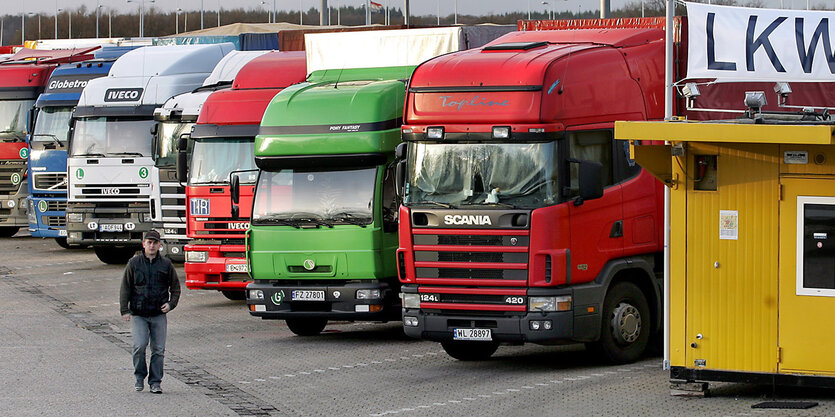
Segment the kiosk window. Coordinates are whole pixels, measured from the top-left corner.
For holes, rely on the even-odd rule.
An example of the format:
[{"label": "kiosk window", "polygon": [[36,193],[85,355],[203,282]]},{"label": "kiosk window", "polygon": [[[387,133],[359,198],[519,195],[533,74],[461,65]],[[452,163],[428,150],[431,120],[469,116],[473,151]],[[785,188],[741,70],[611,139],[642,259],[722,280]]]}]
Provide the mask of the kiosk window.
[{"label": "kiosk window", "polygon": [[798,196],[797,268],[797,295],[835,296],[835,198],[829,197],[808,197]]}]

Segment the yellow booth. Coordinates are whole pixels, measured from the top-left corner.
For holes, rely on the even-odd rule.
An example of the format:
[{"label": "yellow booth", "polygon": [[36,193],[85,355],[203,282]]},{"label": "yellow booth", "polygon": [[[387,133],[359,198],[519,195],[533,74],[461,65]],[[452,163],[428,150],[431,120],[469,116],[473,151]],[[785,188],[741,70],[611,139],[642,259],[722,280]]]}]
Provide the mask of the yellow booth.
[{"label": "yellow booth", "polygon": [[[670,187],[669,361],[673,383],[721,381],[835,387],[835,142],[833,136],[834,123],[827,120],[807,122],[806,121],[750,119],[718,122],[617,122],[615,128],[615,138],[632,141],[632,158]],[[668,141],[669,145],[640,145],[640,141]],[[829,119],[825,112],[817,119]]]}]

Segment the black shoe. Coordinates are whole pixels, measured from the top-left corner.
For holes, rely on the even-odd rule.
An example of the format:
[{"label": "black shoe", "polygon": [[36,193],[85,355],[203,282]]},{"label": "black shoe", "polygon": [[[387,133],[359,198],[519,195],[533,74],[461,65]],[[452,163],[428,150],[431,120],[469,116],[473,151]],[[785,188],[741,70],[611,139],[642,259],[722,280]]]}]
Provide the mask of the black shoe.
[{"label": "black shoe", "polygon": [[162,391],[160,385],[152,385],[150,388],[150,392],[156,394],[162,394]]},{"label": "black shoe", "polygon": [[143,391],[144,387],[144,384],[141,382],[137,382],[134,387],[137,392]]}]

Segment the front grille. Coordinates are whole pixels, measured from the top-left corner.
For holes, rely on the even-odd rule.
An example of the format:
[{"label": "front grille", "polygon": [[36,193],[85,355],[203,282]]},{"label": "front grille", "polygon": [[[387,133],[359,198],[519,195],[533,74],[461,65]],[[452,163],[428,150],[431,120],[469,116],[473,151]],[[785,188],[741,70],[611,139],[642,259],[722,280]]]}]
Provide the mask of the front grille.
[{"label": "front grille", "polygon": [[224,282],[234,281],[239,282],[248,281],[252,279],[245,273],[230,273],[224,275]]},{"label": "front grille", "polygon": [[47,211],[66,211],[67,206],[67,202],[65,201],[53,200],[47,200]]},{"label": "front grille", "polygon": [[291,311],[314,312],[326,312],[331,311],[331,302],[315,302],[305,301],[303,302],[291,302]]},{"label": "front grille", "polygon": [[327,273],[332,272],[332,266],[317,266],[310,270],[305,269],[303,266],[288,266],[288,271],[292,273]]},{"label": "front grille", "polygon": [[484,269],[456,268],[418,268],[418,277],[430,277],[460,279],[511,279],[518,280],[527,278],[527,270]]},{"label": "front grille", "polygon": [[62,227],[66,226],[66,220],[64,216],[41,216],[41,222],[46,225],[50,227]]},{"label": "front grille", "polygon": [[58,190],[66,190],[66,173],[34,173],[34,189],[53,191]]},{"label": "front grille", "polygon": [[527,253],[511,252],[454,252],[432,251],[415,251],[415,261],[422,262],[482,262],[505,263],[523,263],[527,262]]},{"label": "front grille", "polygon": [[462,246],[511,246],[526,247],[529,243],[529,236],[500,236],[478,235],[424,235],[414,235],[413,239],[415,245],[439,245]]},{"label": "front grille", "polygon": [[231,218],[208,218],[208,220],[199,222],[204,230],[196,230],[194,234],[203,236],[210,235],[232,235],[243,236],[247,230],[241,229],[228,229],[229,223],[248,223],[250,219],[246,218],[233,219]]},{"label": "front grille", "polygon": [[221,256],[227,258],[245,258],[246,254],[243,252],[221,252]]},{"label": "front grille", "polygon": [[[26,168],[25,161],[19,160],[0,160],[0,194],[4,194],[8,195],[15,194],[19,189],[26,172]],[[14,178],[17,181],[13,181]]]},{"label": "front grille", "polygon": [[518,305],[516,304],[507,304],[506,301],[507,296],[503,295],[466,294],[440,294],[440,302],[445,303],[481,304],[508,305]]}]

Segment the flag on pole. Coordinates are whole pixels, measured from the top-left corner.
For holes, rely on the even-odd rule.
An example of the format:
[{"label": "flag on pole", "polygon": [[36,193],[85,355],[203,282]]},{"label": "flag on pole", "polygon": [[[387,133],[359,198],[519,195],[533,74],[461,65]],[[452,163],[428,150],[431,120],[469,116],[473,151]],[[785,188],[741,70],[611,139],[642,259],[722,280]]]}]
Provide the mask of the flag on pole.
[{"label": "flag on pole", "polygon": [[378,12],[382,11],[383,7],[382,4],[371,1],[370,4],[370,10],[373,12]]}]

